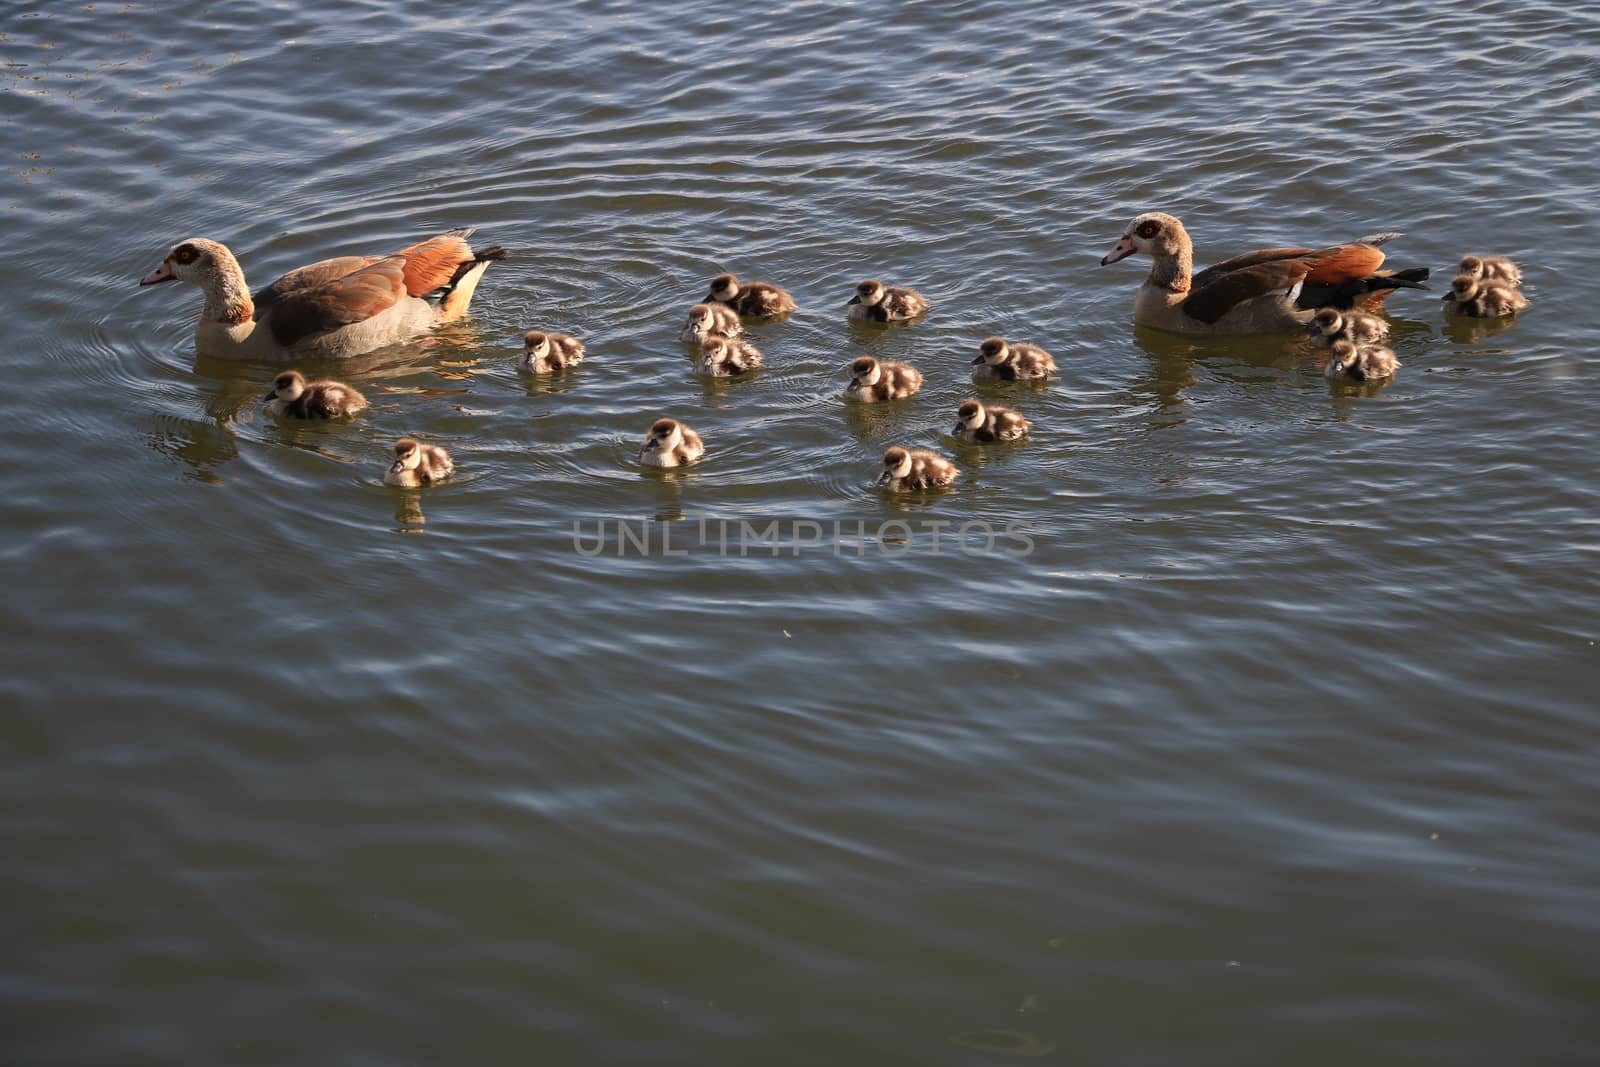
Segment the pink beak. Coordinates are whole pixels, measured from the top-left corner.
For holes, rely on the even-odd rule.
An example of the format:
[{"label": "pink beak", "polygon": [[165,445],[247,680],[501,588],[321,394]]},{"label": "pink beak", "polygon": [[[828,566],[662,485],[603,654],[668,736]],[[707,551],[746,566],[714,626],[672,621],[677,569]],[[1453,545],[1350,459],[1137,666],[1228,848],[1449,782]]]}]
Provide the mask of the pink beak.
[{"label": "pink beak", "polygon": [[159,267],[142,278],[139,283],[142,286],[150,285],[172,280],[176,280],[175,275],[170,272],[166,263],[164,261]]},{"label": "pink beak", "polygon": [[1100,261],[1102,266],[1117,262],[1133,254],[1137,251],[1131,235],[1124,235],[1114,246],[1112,250]]}]

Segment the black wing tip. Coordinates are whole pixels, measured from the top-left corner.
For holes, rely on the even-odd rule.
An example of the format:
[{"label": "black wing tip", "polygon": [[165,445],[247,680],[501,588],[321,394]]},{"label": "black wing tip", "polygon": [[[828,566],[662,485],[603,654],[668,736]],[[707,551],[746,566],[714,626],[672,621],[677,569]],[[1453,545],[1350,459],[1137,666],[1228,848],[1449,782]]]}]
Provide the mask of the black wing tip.
[{"label": "black wing tip", "polygon": [[474,250],[474,262],[501,260],[508,258],[510,253],[504,246],[494,245]]}]

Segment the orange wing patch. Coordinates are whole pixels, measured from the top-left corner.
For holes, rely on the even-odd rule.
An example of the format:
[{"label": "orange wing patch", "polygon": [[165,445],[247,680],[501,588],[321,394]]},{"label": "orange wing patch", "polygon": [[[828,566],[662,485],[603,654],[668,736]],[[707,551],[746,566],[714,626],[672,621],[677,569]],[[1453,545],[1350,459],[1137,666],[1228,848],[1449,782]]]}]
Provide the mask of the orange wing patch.
[{"label": "orange wing patch", "polygon": [[462,264],[472,262],[474,257],[471,247],[464,238],[456,234],[444,234],[419,243],[402,250],[396,255],[404,258],[404,279],[407,293],[414,297],[420,297],[451,283]]},{"label": "orange wing patch", "polygon": [[393,255],[327,284],[297,290],[284,295],[271,307],[267,320],[273,335],[280,345],[288,346],[308,336],[367,320],[394,305],[406,292],[404,277],[405,260]]},{"label": "orange wing patch", "polygon": [[1384,261],[1386,255],[1378,248],[1369,244],[1347,244],[1318,251],[1313,267],[1306,276],[1307,285],[1341,286],[1350,282],[1362,280],[1372,275]]}]

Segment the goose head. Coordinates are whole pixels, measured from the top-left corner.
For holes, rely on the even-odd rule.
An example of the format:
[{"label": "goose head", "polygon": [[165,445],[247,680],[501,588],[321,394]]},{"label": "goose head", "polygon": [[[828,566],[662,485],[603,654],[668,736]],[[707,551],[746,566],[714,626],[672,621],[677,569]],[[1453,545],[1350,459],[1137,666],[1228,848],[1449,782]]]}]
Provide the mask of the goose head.
[{"label": "goose head", "polygon": [[1146,212],[1134,218],[1123,235],[1100,262],[1102,266],[1117,262],[1137,253],[1147,254],[1155,258],[1164,258],[1177,255],[1180,249],[1189,243],[1189,238],[1180,221],[1174,216],[1161,212]]}]

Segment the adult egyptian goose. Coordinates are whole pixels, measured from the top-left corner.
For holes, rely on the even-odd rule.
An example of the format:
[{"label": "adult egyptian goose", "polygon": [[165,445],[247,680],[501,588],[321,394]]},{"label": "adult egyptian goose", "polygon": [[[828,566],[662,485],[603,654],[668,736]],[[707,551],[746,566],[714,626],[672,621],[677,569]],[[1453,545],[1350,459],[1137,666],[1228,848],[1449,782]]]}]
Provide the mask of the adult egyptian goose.
[{"label": "adult egyptian goose", "polygon": [[702,303],[691,306],[687,321],[679,339],[688,344],[700,345],[712,337],[732,338],[739,336],[743,329],[737,313],[725,305],[714,303]]},{"label": "adult egyptian goose", "polygon": [[700,435],[681,422],[671,418],[660,418],[654,422],[640,449],[639,462],[644,465],[665,468],[672,468],[691,464],[703,457],[705,449]]},{"label": "adult egyptian goose", "polygon": [[971,361],[975,366],[974,379],[1013,380],[1029,380],[1046,378],[1057,370],[1056,365],[1050,353],[1039,346],[1029,343],[1009,343],[1001,337],[990,337],[980,344],[978,355]]},{"label": "adult egyptian goose", "polygon": [[951,434],[966,443],[986,443],[1015,440],[1025,437],[1029,433],[1030,424],[1026,418],[1012,408],[1001,405],[986,405],[975,399],[970,399],[959,405],[957,422]]},{"label": "adult egyptian goose", "polygon": [[1445,314],[1470,317],[1491,318],[1516,314],[1529,306],[1526,297],[1515,287],[1493,283],[1462,272],[1452,279],[1451,288],[1444,305]]},{"label": "adult egyptian goose", "polygon": [[467,243],[472,228],[453,230],[385,256],[343,256],[292,270],[252,296],[237,260],[226,245],[193,237],[174,245],[160,266],[140,280],[142,286],[177,280],[200,286],[206,297],[195,333],[199,353],[224,358],[274,360],[347,357],[417,336],[436,324],[463,316],[487,264],[508,254],[500,245],[475,250]]},{"label": "adult egyptian goose", "polygon": [[849,318],[855,320],[881,322],[904,321],[916,318],[926,313],[929,308],[928,301],[919,293],[912,289],[896,286],[887,286],[875,279],[865,279],[857,285],[855,295],[847,302]]},{"label": "adult egyptian goose", "polygon": [[1506,257],[1468,254],[1462,257],[1458,269],[1459,273],[1468,274],[1486,281],[1519,287],[1522,281],[1522,271],[1513,261]]},{"label": "adult egyptian goose", "polygon": [[263,397],[272,413],[276,415],[303,419],[330,419],[356,414],[369,406],[364,396],[352,387],[336,381],[326,380],[308,382],[300,372],[291,370],[277,375],[272,388]]},{"label": "adult egyptian goose", "polygon": [[1351,340],[1340,338],[1330,345],[1329,359],[1324,372],[1329,380],[1348,380],[1361,382],[1376,381],[1392,377],[1400,364],[1396,355],[1390,348],[1378,344],[1356,345]]},{"label": "adult egyptian goose", "polygon": [[412,488],[431,485],[448,477],[453,471],[453,462],[445,449],[439,446],[420,442],[409,437],[398,440],[394,447],[395,458],[386,472],[385,483],[394,486]]},{"label": "adult egyptian goose", "polygon": [[742,282],[732,273],[724,273],[711,280],[706,298],[706,303],[716,303],[732,308],[737,314],[754,317],[770,317],[794,311],[797,306],[789,293],[776,285],[764,282]]},{"label": "adult egyptian goose", "polygon": [[585,354],[585,346],[574,337],[567,334],[530,330],[524,336],[524,352],[519,366],[535,374],[551,374],[575,366],[583,361]]},{"label": "adult egyptian goose", "polygon": [[1342,310],[1330,307],[1318,309],[1309,326],[1311,342],[1317,347],[1328,347],[1338,339],[1347,339],[1359,345],[1380,343],[1389,336],[1389,323],[1376,315],[1356,310]]},{"label": "adult egyptian goose", "polygon": [[909,449],[895,445],[884,452],[882,472],[877,483],[892,492],[912,492],[949,486],[960,471],[952,461],[936,452],[925,449]]},{"label": "adult egyptian goose", "polygon": [[1399,235],[1386,232],[1324,249],[1288,248],[1263,249],[1237,256],[1192,275],[1192,243],[1180,220],[1163,212],[1148,212],[1137,216],[1101,263],[1106,266],[1139,252],[1152,256],[1153,268],[1136,295],[1133,317],[1138,324],[1185,335],[1261,334],[1304,328],[1316,308],[1330,306],[1342,309],[1379,302],[1394,288],[1425,288],[1426,267],[1391,273],[1378,271],[1385,257],[1378,246]]},{"label": "adult egyptian goose", "polygon": [[852,377],[843,394],[846,400],[874,403],[914,396],[920,390],[923,378],[920,371],[908,364],[896,361],[880,361],[870,356],[861,356],[854,360],[850,368]]},{"label": "adult egyptian goose", "polygon": [[696,370],[702,374],[712,376],[730,376],[742,374],[762,366],[763,358],[759,350],[749,343],[732,339],[713,337],[702,344]]}]

